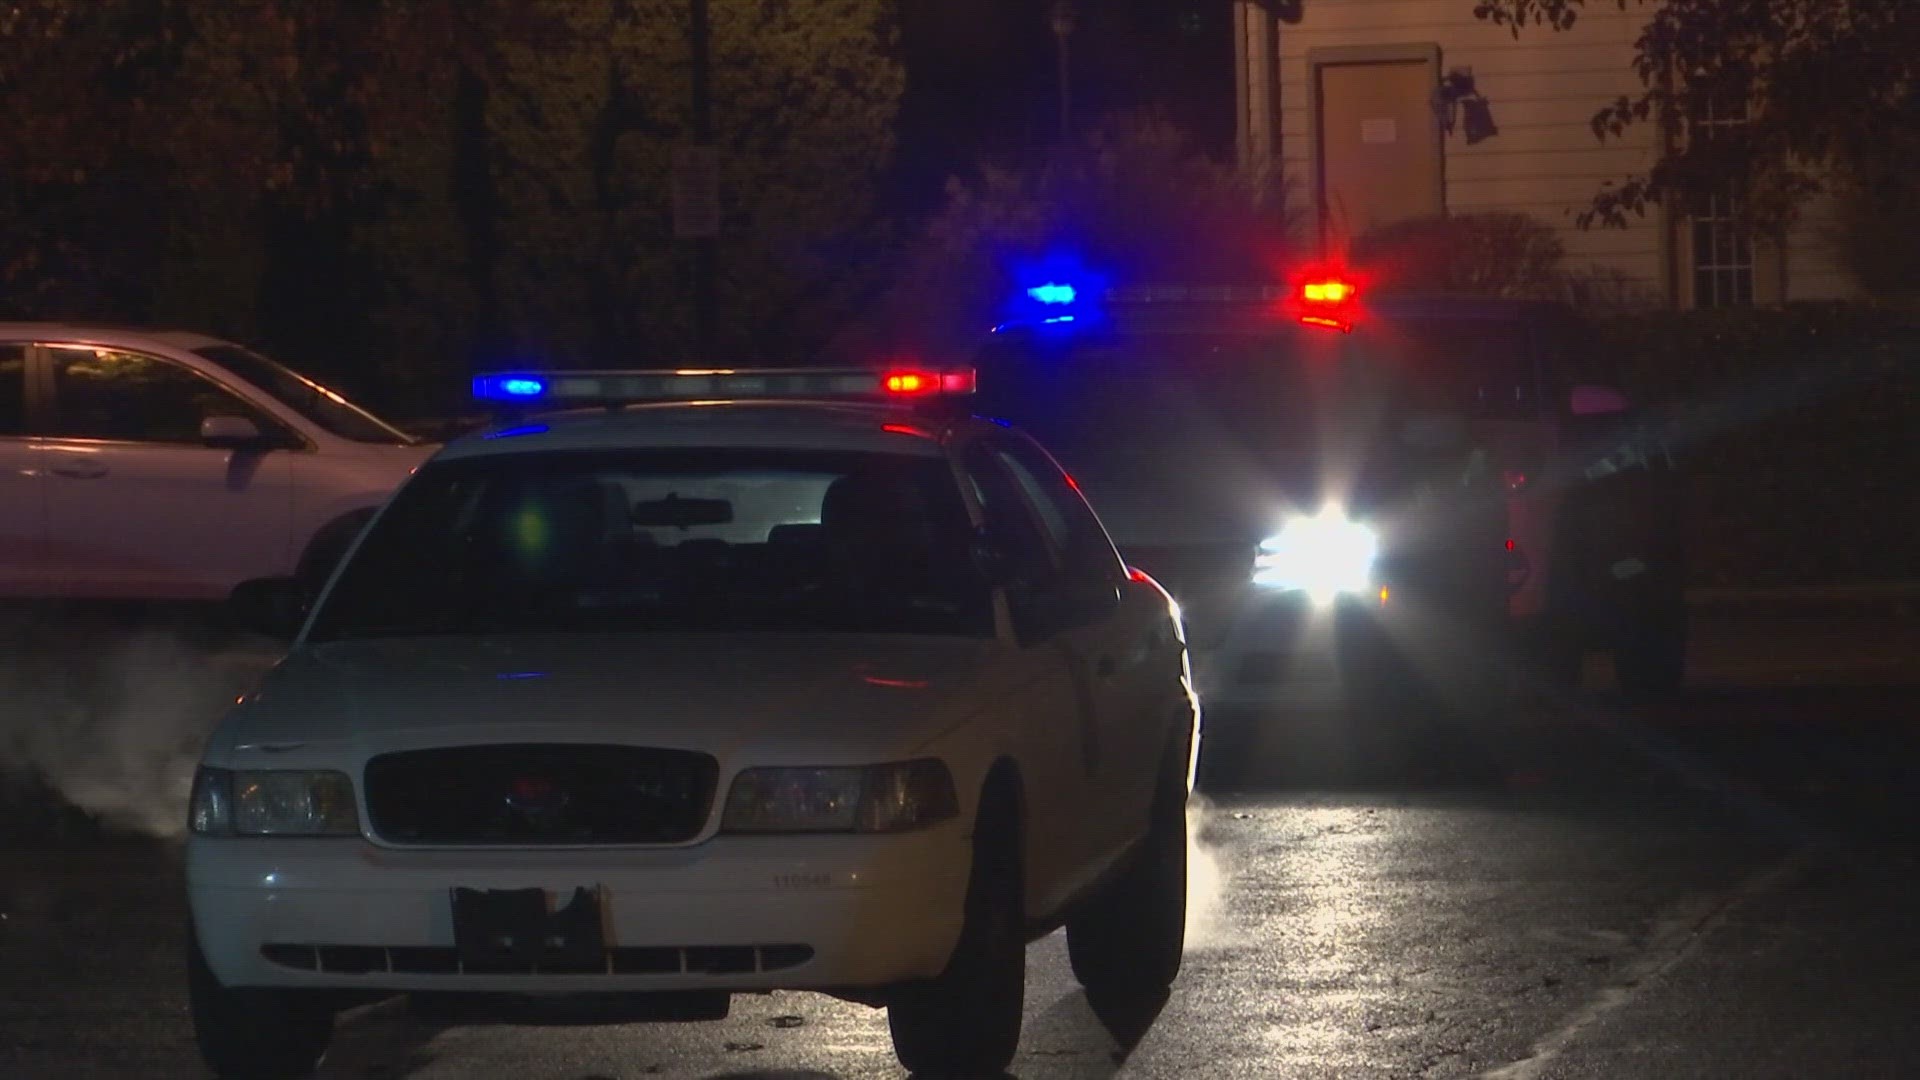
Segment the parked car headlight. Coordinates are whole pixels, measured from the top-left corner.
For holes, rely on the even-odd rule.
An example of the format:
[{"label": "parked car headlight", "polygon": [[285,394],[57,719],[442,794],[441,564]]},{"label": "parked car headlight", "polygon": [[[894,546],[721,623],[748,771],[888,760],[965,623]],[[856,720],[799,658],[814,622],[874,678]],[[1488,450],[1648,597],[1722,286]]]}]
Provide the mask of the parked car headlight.
[{"label": "parked car headlight", "polygon": [[277,836],[346,836],[360,833],[352,782],[344,772],[321,770],[231,770],[203,767],[196,774],[190,808],[190,827],[194,833],[204,835]]},{"label": "parked car headlight", "polygon": [[1379,539],[1371,528],[1351,520],[1337,507],[1327,507],[1314,517],[1297,517],[1287,521],[1280,533],[1261,542],[1254,561],[1253,584],[1266,588],[1302,590],[1317,603],[1327,603],[1343,592],[1368,592]]},{"label": "parked car headlight", "polygon": [[732,781],[721,830],[734,833],[833,832],[885,833],[924,827],[957,815],[958,805],[951,774],[941,761],[924,760],[867,767],[821,768],[760,768],[745,770]]}]

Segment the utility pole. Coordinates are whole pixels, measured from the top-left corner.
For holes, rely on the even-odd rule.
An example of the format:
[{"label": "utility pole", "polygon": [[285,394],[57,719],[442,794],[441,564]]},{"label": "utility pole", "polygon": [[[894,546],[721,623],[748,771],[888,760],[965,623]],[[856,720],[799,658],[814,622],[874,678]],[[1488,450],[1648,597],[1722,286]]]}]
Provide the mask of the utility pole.
[{"label": "utility pole", "polygon": [[1069,39],[1075,28],[1075,11],[1071,0],[1054,0],[1051,10],[1051,24],[1057,45],[1057,75],[1059,114],[1059,138],[1062,145],[1067,144],[1071,137],[1071,96]]},{"label": "utility pole", "polygon": [[[714,141],[711,90],[709,0],[690,0],[691,88],[694,144],[707,154],[711,154]],[[698,356],[702,362],[714,362],[716,317],[717,229],[702,229],[695,239],[695,319]]]}]

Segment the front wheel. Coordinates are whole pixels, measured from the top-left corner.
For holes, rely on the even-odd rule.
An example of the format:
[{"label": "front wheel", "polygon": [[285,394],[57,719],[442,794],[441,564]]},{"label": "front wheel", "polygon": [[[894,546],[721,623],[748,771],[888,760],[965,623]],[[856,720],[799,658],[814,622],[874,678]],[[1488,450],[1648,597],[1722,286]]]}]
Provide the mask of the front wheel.
[{"label": "front wheel", "polygon": [[1074,974],[1091,997],[1125,1000],[1163,993],[1177,977],[1183,960],[1187,896],[1187,859],[1185,757],[1164,767],[1145,839],[1124,875],[1067,924],[1069,955]]},{"label": "front wheel", "polygon": [[335,1013],[329,1001],[311,992],[258,988],[229,988],[221,985],[207,964],[194,934],[188,935],[189,999],[196,1041],[206,1066],[222,1080],[273,1080],[308,1076],[318,1067],[331,1041]]},{"label": "front wheel", "polygon": [[905,990],[888,1005],[889,1027],[898,1060],[917,1077],[972,1077],[1001,1075],[1015,1057],[1023,1023],[1026,943],[1023,925],[1023,896],[1018,818],[1010,797],[985,799],[976,828],[964,928],[946,972],[930,984]]}]

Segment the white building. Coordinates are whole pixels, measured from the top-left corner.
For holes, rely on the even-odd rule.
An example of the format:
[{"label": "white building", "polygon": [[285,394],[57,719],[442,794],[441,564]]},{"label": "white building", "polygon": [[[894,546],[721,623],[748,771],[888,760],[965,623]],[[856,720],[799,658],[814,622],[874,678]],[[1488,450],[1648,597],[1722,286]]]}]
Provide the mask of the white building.
[{"label": "white building", "polygon": [[[1474,16],[1475,0],[1236,0],[1239,148],[1244,162],[1280,166],[1309,204],[1314,230],[1330,249],[1374,226],[1413,217],[1484,212],[1523,212],[1560,230],[1572,274],[1611,282],[1642,302],[1689,307],[1845,297],[1855,290],[1829,239],[1831,208],[1812,205],[1784,241],[1747,243],[1724,217],[1724,199],[1692,207],[1655,207],[1623,228],[1579,228],[1576,219],[1602,184],[1646,171],[1662,133],[1653,124],[1635,125],[1622,137],[1597,138],[1590,121],[1601,107],[1642,90],[1631,61],[1648,8],[1591,2],[1570,31],[1531,26],[1519,34]],[[1469,123],[1471,108],[1446,107],[1442,85],[1473,91],[1494,131]],[[1700,118],[1715,123],[1739,122],[1738,114]]]}]

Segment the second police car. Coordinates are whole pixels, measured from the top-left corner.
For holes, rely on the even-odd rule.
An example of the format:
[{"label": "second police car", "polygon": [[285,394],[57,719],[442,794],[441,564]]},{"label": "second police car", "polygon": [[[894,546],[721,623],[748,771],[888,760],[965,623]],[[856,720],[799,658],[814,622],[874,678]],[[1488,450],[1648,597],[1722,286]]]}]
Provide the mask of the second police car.
[{"label": "second police car", "polygon": [[970,371],[525,373],[479,379],[481,396],[520,402],[529,414],[440,450],[384,507],[304,617],[293,584],[262,584],[242,593],[260,625],[299,626],[285,660],[218,725],[196,777],[187,850],[192,1015],[203,1056],[220,1075],[299,1074],[321,1058],[338,1009],[371,996],[635,996],[678,1018],[724,1016],[731,993],[797,987],[885,1007],[900,1060],[918,1074],[996,1074],[1012,1059],[1021,1028],[1026,943],[1065,925],[1075,974],[1097,996],[1157,995],[1180,969],[1185,917],[1185,810],[1198,749],[1198,715],[1177,607],[1151,579],[1126,567],[1071,479],[1026,435],[937,406],[972,389]]},{"label": "second police car", "polygon": [[1632,690],[1667,691],[1680,684],[1685,650],[1683,487],[1660,426],[1598,384],[1578,318],[1556,305],[1412,292],[1320,267],[1287,288],[1114,290],[1095,303],[1063,285],[1029,292],[1040,309],[997,329],[976,358],[989,409],[1005,409],[1046,442],[1094,499],[1127,558],[1163,579],[1189,610],[1208,711],[1247,706],[1391,703],[1407,719],[1431,715],[1405,697],[1481,713],[1500,702],[1516,671],[1573,679],[1586,652],[1611,652],[1620,681]]}]

